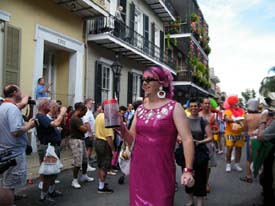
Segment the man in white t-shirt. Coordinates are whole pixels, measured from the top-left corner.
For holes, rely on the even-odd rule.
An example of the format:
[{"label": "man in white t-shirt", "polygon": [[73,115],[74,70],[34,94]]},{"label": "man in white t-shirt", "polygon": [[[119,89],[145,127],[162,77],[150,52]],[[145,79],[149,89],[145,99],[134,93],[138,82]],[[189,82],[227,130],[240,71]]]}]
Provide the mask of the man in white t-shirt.
[{"label": "man in white t-shirt", "polygon": [[[85,116],[82,117],[83,124],[88,128],[88,130],[85,134],[85,142],[88,159],[90,159],[91,158],[93,145],[94,139],[95,138],[94,123],[95,121],[92,109],[94,104],[94,100],[90,98],[87,98],[84,103],[87,108],[87,112],[86,112]],[[89,165],[89,160],[88,162],[88,166],[87,171],[95,171],[96,169]]]}]

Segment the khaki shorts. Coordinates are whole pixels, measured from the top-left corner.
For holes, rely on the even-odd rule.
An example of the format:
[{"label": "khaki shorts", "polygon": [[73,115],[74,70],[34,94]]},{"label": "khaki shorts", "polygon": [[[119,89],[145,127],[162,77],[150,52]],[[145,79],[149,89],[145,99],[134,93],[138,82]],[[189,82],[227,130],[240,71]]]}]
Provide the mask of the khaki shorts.
[{"label": "khaki shorts", "polygon": [[84,164],[87,163],[87,156],[86,151],[85,144],[84,140],[76,139],[70,139],[69,144],[72,151],[73,159],[73,163],[75,167],[81,167],[83,163]]},{"label": "khaki shorts", "polygon": [[244,145],[245,139],[244,137],[240,135],[241,136],[231,135],[225,135],[226,145],[227,147],[231,147],[235,146],[236,147],[241,147],[241,149]]},{"label": "khaki shorts", "polygon": [[27,181],[26,162],[26,157],[25,153],[23,153],[15,158],[17,164],[18,165],[9,167],[4,173],[0,174],[0,187],[10,189],[14,189],[19,187],[25,185]]}]

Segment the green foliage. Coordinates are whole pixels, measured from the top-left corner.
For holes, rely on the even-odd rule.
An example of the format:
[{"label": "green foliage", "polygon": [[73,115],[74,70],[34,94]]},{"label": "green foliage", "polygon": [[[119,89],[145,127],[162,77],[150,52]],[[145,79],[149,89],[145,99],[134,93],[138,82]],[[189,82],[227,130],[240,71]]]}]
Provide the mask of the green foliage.
[{"label": "green foliage", "polygon": [[271,77],[267,77],[261,82],[260,93],[264,96],[268,96],[266,95],[270,92],[275,92],[275,76],[269,76]]},{"label": "green foliage", "polygon": [[243,92],[241,92],[241,94],[242,96],[246,103],[250,98],[255,98],[256,97],[256,93],[254,89],[247,89]]},{"label": "green foliage", "polygon": [[190,19],[191,17],[191,22],[194,22],[199,23],[199,17],[196,13],[192,13]]}]

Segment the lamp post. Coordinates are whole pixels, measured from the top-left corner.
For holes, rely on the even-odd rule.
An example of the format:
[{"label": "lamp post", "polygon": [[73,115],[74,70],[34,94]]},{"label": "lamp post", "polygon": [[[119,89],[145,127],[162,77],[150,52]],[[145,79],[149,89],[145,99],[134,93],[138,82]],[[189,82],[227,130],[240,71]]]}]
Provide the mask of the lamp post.
[{"label": "lamp post", "polygon": [[112,71],[114,75],[114,93],[113,97],[117,99],[119,103],[120,82],[120,78],[122,67],[122,66],[119,61],[119,56],[117,53],[115,56],[115,60],[111,66]]}]

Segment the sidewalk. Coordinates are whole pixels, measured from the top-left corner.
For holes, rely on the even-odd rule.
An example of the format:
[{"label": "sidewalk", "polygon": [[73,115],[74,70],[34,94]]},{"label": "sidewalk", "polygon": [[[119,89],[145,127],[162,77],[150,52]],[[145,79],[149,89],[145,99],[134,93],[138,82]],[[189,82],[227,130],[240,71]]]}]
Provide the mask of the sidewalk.
[{"label": "sidewalk", "polygon": [[[36,179],[37,179],[39,175],[38,173],[39,167],[39,160],[38,153],[36,152],[28,156],[27,157],[27,176],[29,180],[29,178]],[[67,169],[72,168],[72,155],[71,150],[68,149],[66,150],[61,151],[61,161],[63,165],[62,171]]]}]

